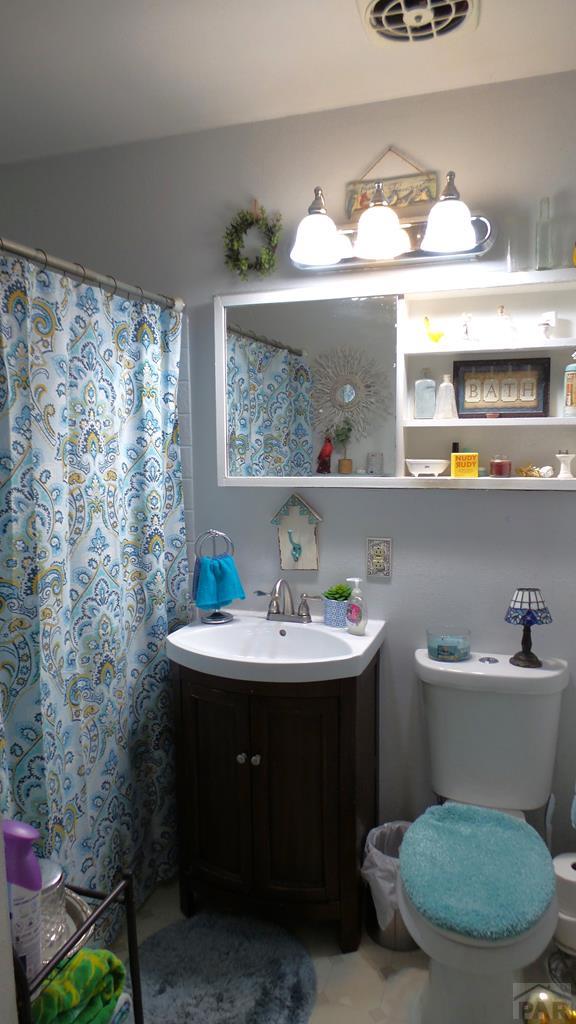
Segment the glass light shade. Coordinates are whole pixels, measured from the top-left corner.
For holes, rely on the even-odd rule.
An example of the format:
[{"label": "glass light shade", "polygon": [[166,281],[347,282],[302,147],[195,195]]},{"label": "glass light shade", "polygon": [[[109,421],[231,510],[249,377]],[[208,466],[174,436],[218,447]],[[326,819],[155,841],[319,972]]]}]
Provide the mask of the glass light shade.
[{"label": "glass light shade", "polygon": [[505,621],[512,624],[525,625],[548,624],[552,622],[552,617],[539,588],[520,588],[515,591],[505,616]]},{"label": "glass light shade", "polygon": [[352,255],[351,244],[347,236],[339,233],[334,222],[327,214],[315,212],[304,217],[298,227],[295,242],[290,254],[292,262],[305,266],[328,266],[336,264],[342,259]]},{"label": "glass light shade", "polygon": [[421,244],[421,249],[429,252],[446,253],[465,251],[472,249],[476,246],[477,242],[469,208],[460,199],[446,198],[436,203],[430,211],[425,234]]},{"label": "glass light shade", "polygon": [[357,234],[354,246],[354,254],[357,258],[369,260],[380,260],[393,259],[401,253],[411,250],[411,243],[407,232],[401,226],[397,214],[388,206],[379,204],[370,207],[363,212],[358,221]]}]

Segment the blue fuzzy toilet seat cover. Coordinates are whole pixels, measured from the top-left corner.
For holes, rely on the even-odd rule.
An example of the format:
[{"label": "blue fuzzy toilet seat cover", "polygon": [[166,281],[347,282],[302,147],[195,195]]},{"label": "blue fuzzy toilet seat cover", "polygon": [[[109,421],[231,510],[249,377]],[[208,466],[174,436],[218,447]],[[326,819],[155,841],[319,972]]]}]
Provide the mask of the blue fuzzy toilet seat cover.
[{"label": "blue fuzzy toilet seat cover", "polygon": [[535,925],[549,906],[555,892],[555,879],[552,860],[545,843],[531,826],[502,812],[461,804],[448,803],[430,808],[406,831],[400,850],[400,873],[405,891],[417,910],[436,926],[469,937],[485,940],[500,940],[520,935]]}]

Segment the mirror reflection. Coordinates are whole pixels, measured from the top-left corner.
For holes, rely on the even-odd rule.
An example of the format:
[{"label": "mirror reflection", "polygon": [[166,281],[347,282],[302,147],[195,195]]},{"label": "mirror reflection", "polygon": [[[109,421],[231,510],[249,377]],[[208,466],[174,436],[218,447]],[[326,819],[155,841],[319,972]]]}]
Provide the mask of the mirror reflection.
[{"label": "mirror reflection", "polygon": [[336,390],[336,400],[345,406],[350,404],[356,398],[356,391],[352,383],[346,383]]},{"label": "mirror reflection", "polygon": [[318,474],[395,475],[395,394],[396,298],[391,296],[362,297],[228,306],[226,312],[226,395],[228,476],[263,477],[314,476]]}]

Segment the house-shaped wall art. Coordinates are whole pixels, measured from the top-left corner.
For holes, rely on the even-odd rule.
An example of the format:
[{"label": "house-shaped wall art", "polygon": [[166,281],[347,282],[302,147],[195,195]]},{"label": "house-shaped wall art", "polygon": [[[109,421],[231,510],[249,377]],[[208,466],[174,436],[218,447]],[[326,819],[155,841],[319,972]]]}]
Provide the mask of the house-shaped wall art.
[{"label": "house-shaped wall art", "polygon": [[323,521],[320,515],[303,499],[297,494],[292,494],[281,507],[271,521],[272,525],[277,526],[281,568],[285,570],[317,570],[319,566],[318,539],[318,524]]}]

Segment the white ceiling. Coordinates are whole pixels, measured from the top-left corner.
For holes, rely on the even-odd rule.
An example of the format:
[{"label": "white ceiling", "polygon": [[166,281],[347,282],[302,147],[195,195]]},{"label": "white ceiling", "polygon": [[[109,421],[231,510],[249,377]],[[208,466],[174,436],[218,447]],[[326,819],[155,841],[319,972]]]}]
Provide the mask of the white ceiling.
[{"label": "white ceiling", "polygon": [[0,161],[11,161],[358,104],[570,70],[576,67],[576,0],[481,0],[479,25],[475,30],[461,29],[444,38],[427,42],[376,44],[366,37],[355,0],[0,0]]}]

